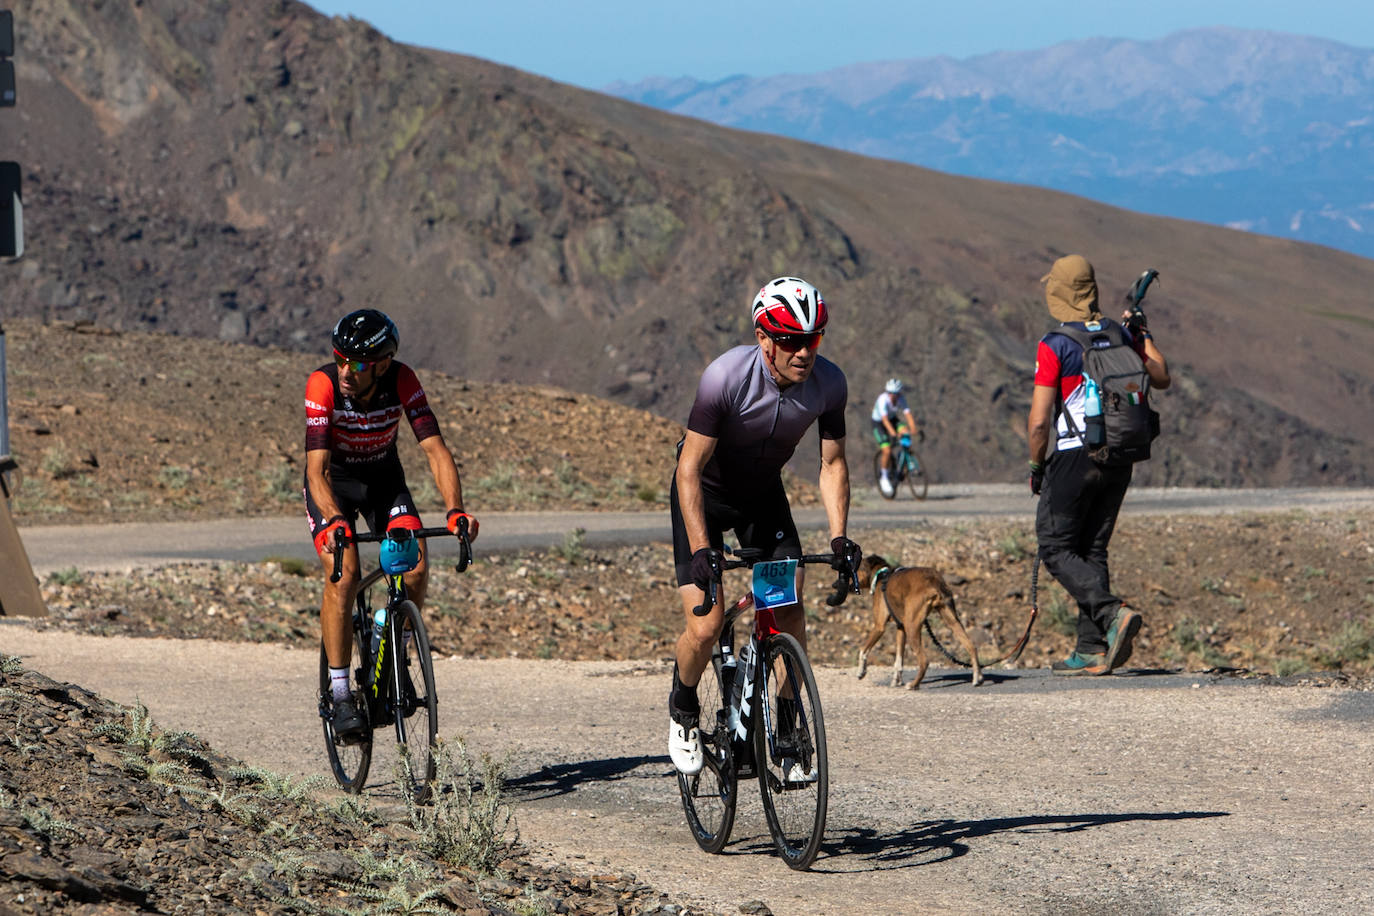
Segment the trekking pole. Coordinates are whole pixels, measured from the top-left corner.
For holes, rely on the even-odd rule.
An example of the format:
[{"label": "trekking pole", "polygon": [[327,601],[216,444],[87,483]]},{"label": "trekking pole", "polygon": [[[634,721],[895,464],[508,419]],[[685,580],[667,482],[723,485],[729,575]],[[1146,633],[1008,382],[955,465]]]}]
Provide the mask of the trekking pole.
[{"label": "trekking pole", "polygon": [[1130,323],[1138,327],[1146,325],[1145,317],[1140,304],[1143,300],[1152,282],[1159,276],[1159,272],[1153,268],[1147,268],[1137,279],[1125,296],[1126,301],[1132,314]]}]

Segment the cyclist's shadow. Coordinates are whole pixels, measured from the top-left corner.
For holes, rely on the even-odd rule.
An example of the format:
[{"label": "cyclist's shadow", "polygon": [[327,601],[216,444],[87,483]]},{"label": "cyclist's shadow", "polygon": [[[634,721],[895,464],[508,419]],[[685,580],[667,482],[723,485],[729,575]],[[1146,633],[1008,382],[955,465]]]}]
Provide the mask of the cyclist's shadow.
[{"label": "cyclist's shadow", "polygon": [[1138,821],[1167,821],[1230,816],[1228,811],[1182,811],[1178,812],[1144,812],[1113,814],[1045,815],[961,821],[946,819],[918,823],[894,833],[859,827],[836,831],[829,828],[822,846],[823,856],[812,867],[813,871],[853,872],[880,871],[929,865],[958,858],[969,852],[969,841],[1003,832],[1034,833],[1071,833],[1111,824]]},{"label": "cyclist's shadow", "polygon": [[[504,784],[506,789],[523,800],[531,801],[567,795],[591,783],[610,782],[628,778],[646,778],[658,780],[662,778],[662,764],[669,762],[666,755],[641,755],[595,760],[584,760],[549,766],[524,775],[507,779]],[[643,767],[649,767],[642,773],[634,775],[634,771]]]}]

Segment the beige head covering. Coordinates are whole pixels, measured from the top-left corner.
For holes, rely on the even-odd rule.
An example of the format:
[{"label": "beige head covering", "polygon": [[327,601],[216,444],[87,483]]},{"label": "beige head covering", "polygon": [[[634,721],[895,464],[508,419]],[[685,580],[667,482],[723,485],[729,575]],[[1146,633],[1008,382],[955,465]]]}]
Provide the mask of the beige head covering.
[{"label": "beige head covering", "polygon": [[1085,321],[1101,317],[1098,307],[1098,292],[1093,266],[1082,255],[1067,255],[1055,261],[1049,273],[1040,280],[1046,284],[1045,292],[1049,313],[1060,322]]}]

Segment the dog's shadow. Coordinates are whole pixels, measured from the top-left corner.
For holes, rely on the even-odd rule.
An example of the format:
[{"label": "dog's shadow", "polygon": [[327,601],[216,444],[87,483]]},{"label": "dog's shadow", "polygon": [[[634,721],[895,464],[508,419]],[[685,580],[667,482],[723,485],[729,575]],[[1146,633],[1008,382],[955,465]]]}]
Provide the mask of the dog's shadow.
[{"label": "dog's shadow", "polygon": [[1231,816],[1229,811],[1182,811],[1178,812],[1144,812],[1113,814],[1046,815],[960,821],[945,819],[918,823],[895,833],[860,826],[829,832],[822,848],[825,857],[818,860],[811,870],[821,872],[852,873],[924,866],[959,858],[969,852],[969,841],[1000,833],[1071,833],[1112,824],[1131,822],[1171,821]]},{"label": "dog's shadow", "polygon": [[[930,669],[921,684],[918,692],[933,689],[945,689],[957,687],[964,687],[972,690],[971,677],[967,669],[946,671],[941,673],[934,673],[934,669]],[[1016,672],[982,668],[983,684],[980,688],[1018,680]],[[884,676],[874,682],[880,686],[907,689],[914,675],[914,670],[910,675],[904,670],[901,685],[892,685],[890,676]],[[867,677],[873,678],[872,669]]]}]

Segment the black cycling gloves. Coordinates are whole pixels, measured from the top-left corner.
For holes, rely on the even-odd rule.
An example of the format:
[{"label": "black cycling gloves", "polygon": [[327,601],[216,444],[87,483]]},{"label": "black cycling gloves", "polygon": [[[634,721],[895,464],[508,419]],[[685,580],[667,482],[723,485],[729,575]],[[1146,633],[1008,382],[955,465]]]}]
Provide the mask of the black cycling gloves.
[{"label": "black cycling gloves", "polygon": [[856,569],[862,559],[862,551],[858,544],[842,535],[831,540],[831,547],[836,559],[832,563],[832,567],[838,570],[845,568]]},{"label": "black cycling gloves", "polygon": [[718,550],[709,547],[699,549],[692,554],[690,571],[693,584],[705,591],[709,591],[710,583],[720,578],[723,565],[723,554]]}]

